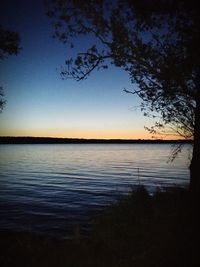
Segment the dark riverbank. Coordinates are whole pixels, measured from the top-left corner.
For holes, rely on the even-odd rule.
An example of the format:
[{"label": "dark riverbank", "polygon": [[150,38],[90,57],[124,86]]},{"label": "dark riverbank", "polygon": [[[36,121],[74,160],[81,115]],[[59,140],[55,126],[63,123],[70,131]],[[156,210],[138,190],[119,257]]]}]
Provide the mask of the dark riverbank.
[{"label": "dark riverbank", "polygon": [[128,144],[143,144],[141,143],[148,144],[154,144],[152,143],[159,144],[165,143],[168,144],[175,144],[188,143],[192,143],[192,141],[190,140],[162,140],[158,139],[154,140],[140,139],[92,139],[72,138],[63,138],[43,137],[19,137],[5,136],[1,136],[0,139],[0,144],[77,144]]},{"label": "dark riverbank", "polygon": [[186,267],[195,267],[200,266],[198,251],[199,235],[199,222],[198,220],[199,206],[185,189],[168,189],[164,192],[158,192],[151,196],[142,186],[139,189],[125,197],[121,197],[116,203],[97,216],[93,220],[94,228],[89,238],[81,238],[78,227],[74,231],[74,239],[68,240],[48,239],[44,237],[34,236],[30,234],[14,233],[1,232],[1,247],[0,266],[4,267],[11,266],[25,266],[30,267],[34,266],[87,267],[93,266],[98,267],[129,267],[133,266],[138,267],[142,267],[146,266],[151,267],[173,267],[177,266]]}]

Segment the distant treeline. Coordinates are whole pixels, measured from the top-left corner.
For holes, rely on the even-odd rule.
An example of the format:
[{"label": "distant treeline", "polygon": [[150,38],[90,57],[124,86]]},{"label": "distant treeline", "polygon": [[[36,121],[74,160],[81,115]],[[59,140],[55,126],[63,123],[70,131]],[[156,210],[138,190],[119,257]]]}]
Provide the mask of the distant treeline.
[{"label": "distant treeline", "polygon": [[162,140],[158,139],[154,140],[138,139],[92,139],[72,138],[63,138],[43,137],[18,137],[2,136],[4,137],[0,137],[0,144],[71,144],[75,143],[82,144],[86,143],[87,144],[123,144],[144,143],[173,143],[192,143],[192,141],[190,140]]}]

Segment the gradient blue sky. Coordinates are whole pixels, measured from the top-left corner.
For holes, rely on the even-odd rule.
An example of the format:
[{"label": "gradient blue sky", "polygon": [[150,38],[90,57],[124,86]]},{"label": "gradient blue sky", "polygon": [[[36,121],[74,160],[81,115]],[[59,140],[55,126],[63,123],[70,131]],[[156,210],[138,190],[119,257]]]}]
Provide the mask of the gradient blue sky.
[{"label": "gradient blue sky", "polygon": [[[113,67],[103,71],[93,72],[87,80],[79,82],[72,80],[61,80],[60,74],[60,68],[72,51],[62,44],[52,38],[53,31],[50,21],[46,16],[42,1],[4,0],[1,3],[0,18],[0,22],[4,27],[20,32],[22,49],[19,55],[11,56],[0,62],[0,84],[4,89],[7,102],[6,107],[0,115],[0,135],[21,136],[39,136],[93,138],[152,138],[144,129],[144,125],[149,127],[152,123],[151,120],[143,116],[139,108],[138,108],[140,101],[137,97],[123,92],[123,88],[131,89],[133,85],[131,85],[128,75],[123,70]],[[79,48],[85,45],[84,41],[79,44]]]}]

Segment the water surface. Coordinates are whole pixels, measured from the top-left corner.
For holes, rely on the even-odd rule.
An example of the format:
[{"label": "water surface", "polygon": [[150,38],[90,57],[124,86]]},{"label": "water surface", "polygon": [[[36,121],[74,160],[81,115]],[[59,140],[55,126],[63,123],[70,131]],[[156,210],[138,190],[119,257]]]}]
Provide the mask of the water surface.
[{"label": "water surface", "polygon": [[43,145],[0,145],[0,230],[10,229],[20,231],[28,231],[48,235],[54,235],[58,237],[63,237],[70,234],[74,225],[78,223],[82,228],[82,232],[86,231],[89,225],[89,216],[92,212],[100,209],[115,199],[116,195],[128,192],[133,185],[145,184],[151,192],[158,187],[174,185],[187,186],[189,181],[189,158],[188,145],[186,145],[175,161],[171,163],[167,163],[170,153],[172,147],[168,144],[54,144]]}]

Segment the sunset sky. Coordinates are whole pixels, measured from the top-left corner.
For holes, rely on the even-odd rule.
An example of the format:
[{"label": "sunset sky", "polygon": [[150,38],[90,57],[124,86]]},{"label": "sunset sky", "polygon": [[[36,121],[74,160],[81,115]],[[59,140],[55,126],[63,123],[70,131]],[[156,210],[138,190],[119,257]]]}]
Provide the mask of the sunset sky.
[{"label": "sunset sky", "polygon": [[[120,69],[112,67],[107,70],[97,72],[93,72],[87,80],[79,82],[70,79],[66,80],[62,80],[60,76],[60,68],[72,51],[62,44],[52,38],[53,30],[51,23],[47,16],[41,0],[30,1],[16,0],[2,0],[0,14],[1,19],[0,23],[5,28],[19,32],[21,39],[21,45],[22,49],[18,56],[11,56],[0,62],[0,85],[3,86],[7,102],[6,106],[0,116],[0,136],[41,136],[64,137],[87,138],[125,138],[123,139],[151,138],[151,136],[143,127],[152,125],[152,121],[142,115],[139,107],[140,101],[137,96],[130,95],[123,92],[124,88],[133,90],[133,86],[130,82],[127,73]],[[86,45],[87,40],[83,40],[79,45],[79,50]]]}]

